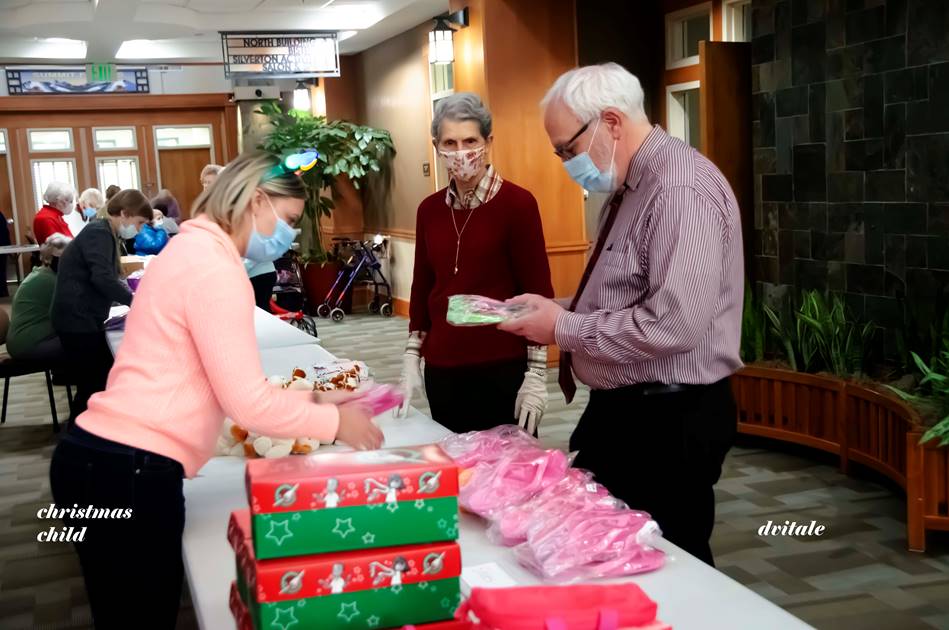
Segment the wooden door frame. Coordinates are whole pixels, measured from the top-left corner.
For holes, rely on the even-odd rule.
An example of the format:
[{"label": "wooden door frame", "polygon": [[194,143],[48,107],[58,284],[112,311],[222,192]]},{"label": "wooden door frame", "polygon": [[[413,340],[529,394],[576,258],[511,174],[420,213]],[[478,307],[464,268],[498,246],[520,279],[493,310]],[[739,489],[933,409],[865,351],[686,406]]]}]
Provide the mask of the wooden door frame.
[{"label": "wooden door frame", "polygon": [[[8,179],[8,184],[10,188],[11,204],[10,212],[14,221],[14,243],[20,244],[20,229],[19,222],[16,210],[17,206],[16,191],[10,148],[11,147],[9,131],[6,127],[0,127],[0,130],[3,134],[5,142],[5,149],[3,154],[6,158],[6,175]],[[19,256],[16,264],[20,264]],[[20,271],[22,275],[23,270],[21,266]],[[0,176],[4,176],[1,172]]]},{"label": "wooden door frame", "polygon": [[[207,148],[209,151],[209,163],[217,163],[217,154],[215,149],[214,134],[215,129],[213,125],[208,123],[199,123],[195,124],[153,125],[151,137],[154,154],[157,184],[159,190],[166,188],[163,184],[161,175],[160,156],[160,151],[173,151],[181,149],[200,149]],[[157,130],[163,128],[177,128],[180,127],[206,127],[209,131],[209,145],[198,145],[167,147],[159,147],[157,137]]]}]

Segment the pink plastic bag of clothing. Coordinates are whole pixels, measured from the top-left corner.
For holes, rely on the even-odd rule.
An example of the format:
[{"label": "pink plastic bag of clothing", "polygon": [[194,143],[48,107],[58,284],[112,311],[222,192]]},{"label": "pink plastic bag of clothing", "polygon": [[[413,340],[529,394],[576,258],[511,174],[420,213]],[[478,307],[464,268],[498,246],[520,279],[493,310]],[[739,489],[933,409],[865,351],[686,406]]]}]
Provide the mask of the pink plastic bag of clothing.
[{"label": "pink plastic bag of clothing", "polygon": [[404,393],[402,389],[393,385],[377,383],[369,383],[357,389],[354,394],[358,402],[365,405],[370,409],[373,417],[401,405],[404,399]]},{"label": "pink plastic bag of clothing", "polygon": [[529,527],[533,523],[542,522],[557,522],[578,510],[590,507],[601,507],[613,509],[625,508],[623,502],[611,496],[605,487],[593,481],[593,475],[589,472],[577,469],[569,469],[563,479],[544,489],[534,497],[523,503],[505,508],[494,516],[494,520],[488,530],[488,536],[495,543],[512,546],[526,540]]},{"label": "pink plastic bag of clothing", "polygon": [[623,576],[659,569],[665,563],[665,554],[654,546],[661,536],[658,526],[647,513],[627,509],[585,508],[557,520],[550,519],[536,522],[529,527],[527,541],[515,547],[515,554],[520,563],[540,576],[550,580],[569,581]]},{"label": "pink plastic bag of clothing", "polygon": [[498,461],[491,463],[483,462],[475,465],[470,476],[459,492],[459,502],[466,510],[489,518],[501,509],[523,503],[541,491],[563,479],[569,466],[568,456],[557,449],[543,450],[534,446],[519,446],[508,446],[508,453]]},{"label": "pink plastic bag of clothing", "polygon": [[440,445],[447,454],[462,468],[467,468],[479,463],[494,463],[515,449],[532,447],[540,449],[540,442],[516,425],[502,425],[491,429],[451,435],[441,441]]}]

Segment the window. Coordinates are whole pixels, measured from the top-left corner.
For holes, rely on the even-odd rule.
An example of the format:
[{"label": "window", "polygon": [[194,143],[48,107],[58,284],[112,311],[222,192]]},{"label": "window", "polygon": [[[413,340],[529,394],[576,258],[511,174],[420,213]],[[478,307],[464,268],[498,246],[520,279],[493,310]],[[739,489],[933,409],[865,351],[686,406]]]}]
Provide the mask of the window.
[{"label": "window", "polygon": [[667,68],[677,68],[697,64],[699,60],[699,41],[711,40],[712,23],[711,3],[705,3],[666,15]]},{"label": "window", "polygon": [[667,90],[668,98],[668,129],[670,134],[684,141],[697,149],[701,150],[700,105],[700,97],[699,82],[690,82],[669,86]]},{"label": "window", "polygon": [[443,97],[453,93],[453,64],[430,64],[430,91],[434,102]]},{"label": "window", "polygon": [[136,149],[136,136],[134,127],[126,128],[97,128],[93,129],[95,146],[96,150],[132,149]]},{"label": "window", "polygon": [[6,144],[6,130],[0,130],[0,154],[5,154],[7,149]]},{"label": "window", "polygon": [[48,160],[31,160],[34,189],[34,199],[37,209],[43,205],[43,196],[48,185],[54,181],[70,183],[74,188],[76,184],[76,168],[74,159],[52,159]]},{"label": "window", "polygon": [[132,188],[139,189],[139,177],[138,160],[134,157],[118,157],[116,158],[100,158],[96,159],[99,184],[99,189],[104,190],[109,186],[114,184],[123,189]]},{"label": "window", "polygon": [[72,129],[31,129],[27,131],[30,152],[73,151]]},{"label": "window", "polygon": [[155,127],[156,143],[159,148],[192,147],[206,147],[211,146],[211,131],[210,126],[191,126],[187,127]]},{"label": "window", "polygon": [[724,5],[724,24],[723,35],[725,41],[746,42],[750,42],[752,38],[752,13],[751,0],[734,0]]}]

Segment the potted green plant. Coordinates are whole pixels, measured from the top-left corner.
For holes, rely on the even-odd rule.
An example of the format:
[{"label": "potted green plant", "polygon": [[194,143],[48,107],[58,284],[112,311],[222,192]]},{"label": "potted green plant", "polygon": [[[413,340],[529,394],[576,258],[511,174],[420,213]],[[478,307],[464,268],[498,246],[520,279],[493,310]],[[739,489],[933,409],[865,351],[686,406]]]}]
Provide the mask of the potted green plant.
[{"label": "potted green plant", "polygon": [[300,224],[299,255],[303,265],[303,283],[309,302],[314,307],[324,299],[338,272],[338,267],[323,240],[321,218],[330,217],[335,204],[333,199],[344,179],[358,190],[374,175],[387,176],[395,151],[391,136],[388,131],[339,120],[329,121],[324,117],[297,110],[284,111],[276,100],[263,103],[257,113],[266,116],[272,129],[259,148],[281,157],[305,149],[315,149],[319,154],[317,166],[301,174],[307,193],[303,219]]}]

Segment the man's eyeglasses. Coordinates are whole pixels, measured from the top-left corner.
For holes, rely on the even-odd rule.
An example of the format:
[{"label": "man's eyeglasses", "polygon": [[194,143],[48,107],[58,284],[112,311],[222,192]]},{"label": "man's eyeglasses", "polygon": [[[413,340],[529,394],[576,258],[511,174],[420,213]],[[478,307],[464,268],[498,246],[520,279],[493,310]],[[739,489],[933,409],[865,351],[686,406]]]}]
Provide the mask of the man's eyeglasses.
[{"label": "man's eyeglasses", "polygon": [[554,148],[554,152],[561,160],[567,160],[575,156],[571,153],[570,148],[576,141],[589,127],[591,121],[586,122],[570,139]]}]

